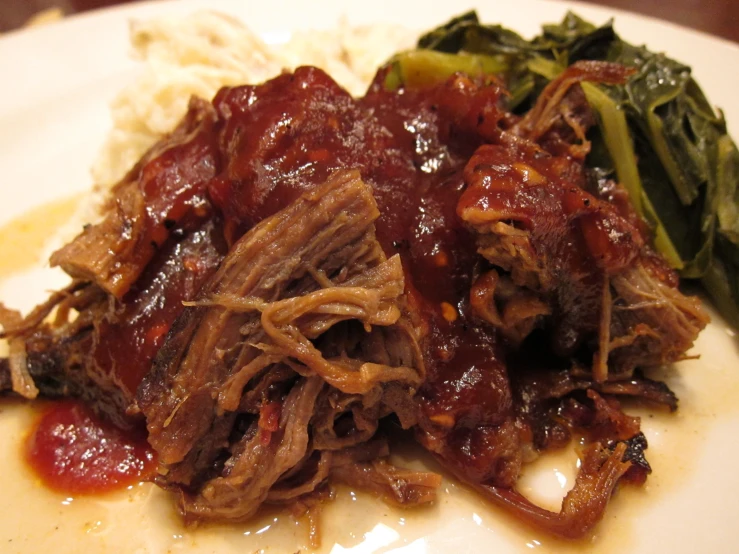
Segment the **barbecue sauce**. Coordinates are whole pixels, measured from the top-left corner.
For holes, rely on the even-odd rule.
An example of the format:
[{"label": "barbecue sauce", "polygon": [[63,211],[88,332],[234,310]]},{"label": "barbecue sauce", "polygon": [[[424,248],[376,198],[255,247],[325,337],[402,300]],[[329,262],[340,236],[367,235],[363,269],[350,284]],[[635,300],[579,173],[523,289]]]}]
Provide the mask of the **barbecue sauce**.
[{"label": "barbecue sauce", "polygon": [[124,432],[94,415],[90,409],[75,401],[64,401],[50,406],[40,416],[35,427],[27,439],[25,452],[26,460],[39,478],[50,489],[68,494],[89,494],[109,492],[122,489],[152,477],[157,466],[154,453],[147,443],[144,436]]},{"label": "barbecue sauce", "polygon": [[[425,333],[424,345],[428,379],[420,396],[425,416],[435,422],[450,412],[462,427],[499,423],[512,416],[509,383],[493,329],[471,324],[466,302],[478,258],[474,236],[462,223],[455,210],[464,188],[463,169],[475,149],[498,133],[500,87],[495,83],[475,83],[461,75],[428,90],[385,91],[381,72],[365,97],[356,101],[320,69],[304,67],[261,85],[223,88],[213,101],[217,122],[198,128],[198,140],[211,147],[217,143],[219,154],[214,156],[211,148],[183,150],[175,162],[198,166],[200,156],[208,169],[220,168],[215,177],[198,186],[206,188],[204,220],[181,218],[167,240],[157,246],[157,252],[137,282],[121,300],[119,309],[101,322],[93,354],[97,367],[112,375],[132,396],[182,308],[182,300],[190,300],[220,261],[224,248],[213,241],[216,235],[231,245],[255,224],[289,205],[301,194],[324,182],[336,170],[357,168],[372,187],[381,214],[376,224],[377,238],[388,256],[400,253],[406,275],[406,291]],[[52,422],[42,420],[31,441],[48,445],[30,460],[41,474],[52,473],[80,455],[74,448],[58,451],[48,447],[55,439]],[[171,214],[166,203],[181,204],[179,189],[156,182],[164,197],[157,199],[156,213]],[[157,167],[170,159],[172,148],[153,155],[145,167]],[[96,478],[108,483],[102,472],[107,467],[116,483],[115,465],[102,462]],[[93,431],[80,420],[82,437],[97,437]],[[51,487],[65,479],[59,475],[48,480]],[[102,450],[96,458],[107,459],[114,455]],[[69,417],[78,413],[68,408],[58,408]],[[195,272],[187,260],[200,262]]]},{"label": "barbecue sauce", "polygon": [[[219,143],[226,160],[223,172],[209,184],[210,198],[224,216],[227,240],[234,241],[253,225],[291,204],[299,195],[320,185],[333,171],[356,168],[372,188],[381,214],[376,223],[376,236],[388,256],[400,253],[406,275],[406,292],[425,329],[425,357],[428,373],[426,389],[431,399],[447,398],[442,404],[429,400],[429,409],[435,412],[452,402],[460,408],[483,397],[506,398],[508,387],[492,330],[469,325],[466,304],[478,256],[474,237],[456,214],[456,207],[465,186],[462,168],[478,146],[498,132],[498,122],[504,114],[500,107],[501,90],[496,82],[475,83],[461,74],[435,87],[421,90],[386,91],[381,71],[365,96],[355,101],[321,70],[305,66],[261,85],[224,88],[215,96],[214,107],[223,123]],[[495,367],[495,377],[479,379],[456,395],[447,391],[459,379],[488,372]],[[509,412],[509,400],[493,410],[495,422]]]},{"label": "barbecue sauce", "polygon": [[132,398],[139,384],[150,368],[154,358],[173,322],[183,309],[183,301],[191,300],[208,277],[215,271],[223,256],[222,239],[214,221],[203,221],[195,217],[193,222],[185,222],[174,229],[135,284],[124,297],[121,309],[101,322],[99,326],[99,340],[92,351],[97,367],[114,377]]},{"label": "barbecue sauce", "polygon": [[[514,417],[511,385],[503,357],[504,348],[494,329],[472,319],[468,305],[469,291],[481,263],[475,238],[456,213],[460,202],[516,203],[518,195],[485,194],[463,198],[468,181],[464,167],[482,144],[494,141],[501,131],[500,87],[494,82],[476,83],[461,74],[426,90],[385,91],[382,71],[364,98],[355,101],[320,69],[303,67],[261,85],[223,88],[212,101],[216,120],[201,130],[205,154],[196,149],[187,163],[197,165],[198,155],[207,160],[207,171],[218,169],[216,176],[199,184],[220,236],[230,246],[254,225],[277,212],[340,169],[359,169],[364,180],[371,185],[381,214],[376,223],[377,238],[388,256],[400,253],[406,276],[406,292],[416,326],[422,330],[427,379],[419,393],[421,438],[427,448],[439,453],[438,440],[454,446],[448,453],[451,463],[475,473],[474,480],[490,480],[508,487],[514,484],[521,463],[519,430],[511,423]],[[94,355],[98,366],[113,374],[133,394],[185,301],[191,298],[220,261],[221,248],[207,247],[214,233],[190,248],[204,267],[194,273],[177,250],[180,244],[175,234],[156,246],[158,254],[122,302],[121,310],[102,324]],[[63,407],[43,420],[29,442],[29,459],[42,475],[51,474],[50,486],[75,486],[89,477],[92,491],[130,481],[117,473],[116,455],[130,461],[133,481],[145,475],[147,467],[131,444],[115,438],[110,444],[124,444],[117,451],[95,450],[97,438],[105,436],[77,408]],[[535,221],[569,202],[567,214],[580,213],[579,223],[607,234],[599,215],[597,200],[573,186],[571,195],[532,198],[526,216]],[[564,258],[568,265],[590,273],[591,251],[601,255],[604,245],[597,241],[590,244],[573,244]],[[56,450],[54,444],[65,445],[64,424],[79,425],[81,441]],[[506,178],[514,165],[483,167],[484,177]],[[563,173],[545,161],[529,160],[532,168],[547,176]],[[631,254],[630,244],[608,262],[618,265]],[[176,187],[159,186],[176,205],[180,200]],[[95,454],[101,466],[78,464],[88,452]],[[571,219],[552,225],[569,231]],[[157,213],[171,214],[166,205],[157,206]],[[502,453],[494,448],[500,442],[510,446]],[[541,229],[541,236],[552,235],[551,229]],[[496,468],[492,475],[483,468]]]}]

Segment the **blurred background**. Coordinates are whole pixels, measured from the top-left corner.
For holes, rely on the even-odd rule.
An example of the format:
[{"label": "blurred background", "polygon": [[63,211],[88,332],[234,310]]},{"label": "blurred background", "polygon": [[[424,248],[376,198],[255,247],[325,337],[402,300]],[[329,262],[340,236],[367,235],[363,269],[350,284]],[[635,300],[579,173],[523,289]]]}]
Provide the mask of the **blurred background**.
[{"label": "blurred background", "polygon": [[[739,0],[584,0],[586,3],[613,7],[666,20],[739,43]],[[31,22],[40,23],[50,21],[63,16],[122,3],[128,3],[132,0],[0,0],[0,32],[12,30]],[[561,0],[548,0],[554,2]]]}]

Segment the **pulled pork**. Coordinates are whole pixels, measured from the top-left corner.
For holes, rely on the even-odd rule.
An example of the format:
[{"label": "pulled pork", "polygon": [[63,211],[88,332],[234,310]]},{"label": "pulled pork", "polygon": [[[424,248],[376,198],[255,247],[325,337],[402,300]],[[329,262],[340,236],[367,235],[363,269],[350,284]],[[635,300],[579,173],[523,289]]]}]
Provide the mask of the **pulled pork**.
[{"label": "pulled pork", "polygon": [[403,314],[403,274],[398,255],[388,260],[374,237],[374,222],[379,213],[370,188],[362,182],[357,172],[342,172],[250,230],[235,245],[193,303],[182,313],[139,390],[137,403],[147,420],[149,439],[168,470],[161,480],[166,487],[181,489],[180,508],[187,519],[244,520],[253,515],[264,501],[287,501],[312,492],[330,475],[353,483],[366,482],[382,492],[382,480],[403,493],[392,497],[401,504],[432,501],[438,476],[394,471],[384,461],[358,466],[341,460],[345,451],[375,436],[379,419],[397,411],[405,428],[415,423],[413,395],[424,379],[424,366],[412,327]]},{"label": "pulled pork", "polygon": [[[622,81],[631,71],[619,65],[593,62],[576,62],[545,88],[534,107],[509,131],[516,139],[503,134],[499,144],[480,146],[465,168],[467,187],[458,204],[458,215],[477,232],[479,253],[494,267],[474,282],[470,298],[476,315],[500,329],[517,346],[536,328],[549,328],[553,349],[560,355],[573,356],[584,349],[594,357],[586,362],[599,382],[605,381],[610,373],[629,376],[635,368],[671,363],[682,358],[708,320],[697,298],[685,297],[677,288],[677,277],[651,249],[641,222],[627,202],[616,202],[614,197],[626,195],[614,182],[592,184],[582,162],[590,147],[584,135],[593,117],[580,110],[575,118],[572,103],[563,99],[582,96],[581,88],[571,88],[581,80],[610,83]],[[563,135],[577,142],[564,149]],[[587,105],[582,97],[578,105]]]},{"label": "pulled pork", "polygon": [[[3,308],[0,319],[12,351],[0,365],[0,388],[25,396],[79,396],[122,426],[144,425],[162,465],[157,484],[175,492],[186,521],[249,519],[266,503],[283,504],[314,519],[316,507],[335,481],[362,488],[402,506],[433,502],[440,476],[393,467],[383,425],[406,427],[455,476],[527,523],[565,538],[583,537],[601,520],[609,498],[619,483],[643,483],[650,471],[638,419],[624,413],[617,398],[625,396],[674,411],[678,401],[666,386],[643,377],[639,369],[681,360],[708,320],[697,299],[681,294],[676,276],[650,247],[649,229],[630,208],[625,191],[615,182],[596,178],[585,166],[587,128],[595,121],[579,82],[620,83],[630,72],[614,64],[578,62],[547,87],[536,106],[522,117],[505,112],[501,82],[458,74],[437,84],[388,92],[383,69],[362,99],[354,99],[321,70],[304,66],[261,85],[223,88],[211,103],[194,99],[183,122],[148,153],[114,189],[100,224],[91,226],[51,258],[76,280],[26,317]],[[515,489],[524,464],[549,451],[569,445],[573,436],[584,436],[579,475],[558,514],[535,506]]]}]

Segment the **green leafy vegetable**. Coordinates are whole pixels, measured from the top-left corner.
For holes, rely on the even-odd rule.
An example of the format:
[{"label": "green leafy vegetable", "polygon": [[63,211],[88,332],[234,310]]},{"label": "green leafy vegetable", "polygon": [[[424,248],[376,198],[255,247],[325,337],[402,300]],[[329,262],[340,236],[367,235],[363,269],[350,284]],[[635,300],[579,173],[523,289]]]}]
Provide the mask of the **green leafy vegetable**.
[{"label": "green leafy vegetable", "polygon": [[722,113],[714,111],[686,65],[620,39],[610,22],[599,28],[569,12],[560,24],[544,25],[541,34],[530,41],[499,25],[482,25],[474,12],[466,13],[420,37],[417,50],[400,54],[395,59],[395,70],[389,78],[394,86],[443,78],[456,71],[489,72],[503,76],[511,93],[507,107],[520,113],[528,110],[543,87],[570,64],[582,59],[618,62],[637,70],[624,86],[582,85],[586,96],[599,121],[592,140],[603,147],[594,147],[586,163],[594,167],[611,169],[630,194],[635,209],[652,227],[656,247],[684,278],[701,279],[720,311],[735,326],[739,328],[739,151],[727,133]]},{"label": "green leafy vegetable", "polygon": [[442,82],[455,73],[460,72],[473,76],[489,74],[499,74],[507,71],[508,67],[506,60],[498,57],[481,54],[450,54],[429,50],[413,50],[396,54],[391,60],[391,70],[388,74],[385,81],[385,87],[392,90],[403,84],[413,87],[429,86],[435,83]]}]

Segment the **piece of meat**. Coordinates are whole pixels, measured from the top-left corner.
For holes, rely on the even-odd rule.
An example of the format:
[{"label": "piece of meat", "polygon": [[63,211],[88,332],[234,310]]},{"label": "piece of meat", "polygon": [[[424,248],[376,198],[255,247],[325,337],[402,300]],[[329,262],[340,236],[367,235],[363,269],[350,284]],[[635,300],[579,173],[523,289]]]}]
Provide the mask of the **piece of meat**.
[{"label": "piece of meat", "polygon": [[601,382],[612,372],[617,375],[628,374],[636,367],[669,363],[682,358],[708,320],[697,299],[684,296],[676,287],[664,263],[653,255],[634,220],[621,214],[618,207],[588,192],[588,181],[579,162],[547,154],[536,145],[519,139],[507,145],[490,145],[479,148],[465,170],[466,189],[458,205],[459,216],[478,233],[478,251],[493,266],[472,285],[471,304],[476,315],[500,329],[514,344],[519,344],[536,328],[547,329],[553,351],[560,356],[582,356],[589,351],[593,370]]},{"label": "piece of meat", "polygon": [[[262,84],[222,88],[212,102],[222,125],[217,138],[225,160],[223,170],[208,186],[210,196],[224,216],[226,237],[231,245],[254,225],[289,205],[301,195],[322,184],[333,172],[343,169],[359,169],[363,179],[376,186],[377,199],[384,215],[386,205],[380,189],[388,185],[394,172],[400,173],[399,177],[406,178],[415,171],[408,160],[398,155],[396,140],[369,110],[364,109],[326,73],[314,67],[300,67],[291,73],[285,73]],[[382,179],[372,179],[374,173],[382,174]],[[402,200],[402,195],[394,194],[394,201]]]},{"label": "piece of meat", "polygon": [[612,448],[618,441],[627,443],[631,457],[625,460],[634,462],[626,477],[633,477],[644,468],[643,478],[651,470],[642,453],[648,446],[641,432],[638,418],[634,418],[623,413],[615,397],[626,397],[657,408],[673,411],[677,409],[677,398],[665,384],[636,375],[627,380],[598,383],[588,375],[577,376],[569,369],[552,371],[544,359],[535,362],[530,359],[526,362],[517,361],[518,370],[512,384],[518,422],[531,443],[526,455],[532,459],[550,450],[567,447],[573,437],[586,437],[592,442],[599,442]]},{"label": "piece of meat", "polygon": [[[423,362],[411,328],[403,323],[403,275],[398,256],[387,260],[375,238],[373,224],[379,214],[371,192],[355,172],[339,172],[330,177],[325,184],[299,197],[294,203],[255,226],[234,245],[217,272],[176,323],[138,392],[137,403],[147,420],[149,439],[168,471],[160,479],[167,487],[182,490],[180,508],[187,519],[246,519],[255,513],[273,486],[310,456],[309,428],[323,390],[362,397],[365,419],[375,407],[374,420],[390,412],[398,394],[411,397],[424,378]],[[363,332],[343,341],[330,340],[322,352],[320,336],[354,320],[361,323]],[[248,392],[262,390],[261,402]],[[360,432],[355,441],[369,438]],[[329,450],[337,445],[323,442]],[[428,494],[417,501],[429,501]]]},{"label": "piece of meat", "polygon": [[[57,398],[72,396],[82,398],[100,414],[104,414],[121,427],[130,427],[132,423],[124,415],[130,399],[111,376],[100,371],[89,361],[94,342],[94,325],[104,317],[109,307],[104,293],[98,287],[82,282],[73,282],[70,286],[54,294],[23,319],[13,324],[6,319],[3,323],[3,335],[9,337],[9,342],[22,344],[25,370],[40,394],[46,397]],[[10,359],[0,361],[0,372],[12,375]],[[53,320],[47,319],[51,311],[55,311]],[[12,385],[12,379],[2,379]],[[79,316],[72,315],[79,312]]]},{"label": "piece of meat", "polygon": [[[587,535],[603,516],[610,495],[620,481],[642,484],[651,470],[644,456],[647,445],[638,419],[624,414],[614,396],[622,395],[642,400],[674,410],[677,404],[674,394],[662,383],[655,382],[638,375],[626,381],[596,382],[589,375],[576,376],[571,368],[552,371],[551,357],[540,352],[524,355],[524,359],[509,359],[510,383],[504,364],[496,366],[503,377],[494,387],[489,377],[485,380],[465,374],[444,383],[447,390],[456,391],[456,401],[470,414],[484,406],[483,395],[490,404],[481,412],[485,415],[474,419],[455,417],[455,411],[441,408],[442,415],[422,419],[417,430],[418,439],[451,473],[485,497],[520,519],[556,535],[568,538],[579,538]],[[575,436],[588,439],[580,453],[581,465],[574,488],[566,495],[560,512],[554,513],[536,506],[517,491],[516,484],[524,464],[549,451],[567,447]],[[511,397],[506,401],[500,402],[501,391]],[[496,406],[498,410],[497,420],[490,417]]]},{"label": "piece of meat", "polygon": [[[80,397],[98,412],[122,427],[129,427],[134,423],[126,414],[142,376],[150,370],[152,359],[175,318],[182,310],[182,301],[191,299],[202,283],[215,270],[222,257],[217,245],[223,242],[213,221],[195,222],[194,229],[178,227],[173,229],[170,237],[157,251],[156,255],[133,286],[120,302],[93,283],[78,280],[55,294],[23,319],[12,324],[6,318],[3,334],[22,344],[25,352],[25,363],[28,373],[43,396],[55,398],[66,396]],[[10,369],[8,360],[0,364],[0,376],[4,373],[3,367]]]},{"label": "piece of meat", "polygon": [[472,285],[471,302],[476,315],[497,327],[517,346],[536,328],[547,328],[554,353],[563,356],[581,356],[589,350],[593,372],[599,382],[607,379],[609,374],[628,375],[637,367],[669,363],[682,358],[708,320],[697,299],[684,296],[677,290],[675,276],[648,246],[645,223],[638,218],[615,183],[602,182],[593,188],[581,162],[590,147],[584,133],[593,121],[578,82],[621,83],[632,71],[621,66],[597,62],[577,62],[546,86],[533,108],[501,137],[499,144],[480,147],[465,168],[466,190],[457,207],[460,217],[478,233],[479,252],[494,266]]},{"label": "piece of meat", "polygon": [[510,513],[523,522],[563,538],[578,539],[585,537],[603,517],[607,505],[619,481],[630,468],[630,462],[623,461],[628,446],[621,441],[611,450],[597,443],[585,447],[580,457],[580,465],[575,484],[563,499],[561,512],[552,512],[534,504],[514,489],[479,483],[470,483],[464,472],[445,464],[444,465],[486,499]]},{"label": "piece of meat", "polygon": [[[585,99],[575,82],[591,78],[620,81],[629,71],[597,66],[577,66],[551,85],[531,112],[488,144],[480,146],[467,164],[464,175],[466,187],[457,204],[457,214],[477,235],[478,252],[486,259],[471,282],[469,306],[472,316],[486,321],[504,336],[513,352],[539,348],[543,339],[550,344],[544,372],[550,381],[526,381],[526,362],[515,355],[487,365],[481,374],[454,356],[442,371],[432,372],[421,393],[423,415],[416,436],[453,474],[524,521],[568,539],[585,536],[603,516],[610,495],[621,480],[642,483],[650,469],[643,455],[646,444],[637,419],[624,414],[614,398],[597,393],[630,394],[675,408],[676,401],[670,390],[631,375],[636,366],[673,361],[682,356],[707,321],[695,300],[682,296],[664,265],[646,246],[643,223],[619,203],[613,203],[600,191],[592,191],[582,161],[589,147],[584,134],[590,120],[589,109],[576,106]],[[557,514],[538,508],[515,490],[522,465],[547,450],[565,447],[575,431],[586,434],[590,443],[583,449],[577,481]],[[657,307],[637,303],[638,292],[634,290],[628,300],[614,292],[614,280],[621,289],[638,277],[645,279],[637,289],[665,301],[658,308],[669,311],[658,328],[661,313],[641,314],[632,312]],[[608,354],[622,345],[626,349],[609,359]],[[629,315],[613,314],[619,303]],[[562,364],[568,368],[559,374],[551,371]],[[488,362],[497,358],[494,350],[488,354]],[[530,335],[538,342],[525,342]]]},{"label": "piece of meat", "polygon": [[[620,480],[641,481],[649,470],[637,421],[622,412],[613,397],[622,393],[675,408],[672,392],[631,373],[635,366],[680,358],[706,320],[695,301],[679,294],[675,277],[645,245],[646,230],[615,183],[593,182],[581,161],[589,148],[584,133],[593,120],[578,82],[584,79],[618,81],[627,73],[622,67],[580,64],[549,87],[535,109],[521,119],[503,112],[500,83],[457,75],[429,89],[384,90],[381,72],[364,99],[355,100],[317,68],[300,68],[261,85],[223,88],[212,105],[195,101],[180,128],[154,148],[116,189],[105,219],[56,255],[55,262],[85,279],[20,322],[10,316],[8,336],[23,339],[26,374],[0,364],[0,385],[28,391],[28,375],[42,394],[77,394],[95,403],[104,398],[119,414],[156,353],[156,364],[138,391],[136,408],[146,418],[151,441],[165,464],[157,483],[175,492],[187,521],[249,519],[263,503],[285,504],[314,520],[319,500],[328,494],[327,481],[365,487],[401,505],[431,502],[440,477],[391,467],[380,421],[387,416],[414,430],[419,441],[455,475],[522,520],[567,538],[584,535],[602,517],[608,498]],[[543,452],[566,445],[575,430],[589,437],[577,482],[558,515],[535,507],[515,490],[522,466]],[[535,346],[546,358],[543,377],[534,378],[518,354]],[[43,320],[58,305],[54,323]]]},{"label": "piece of meat", "polygon": [[195,219],[185,227],[179,226],[171,230],[170,236],[120,302],[116,302],[114,309],[110,309],[95,328],[95,345],[91,353],[94,365],[102,371],[112,376],[125,392],[127,397],[132,400],[141,381],[151,368],[151,363],[175,319],[183,309],[182,302],[193,299],[202,285],[216,269],[227,251],[218,220],[214,218],[205,220]]},{"label": "piece of meat", "polygon": [[623,84],[636,70],[617,63],[587,60],[580,60],[569,66],[546,86],[537,99],[536,104],[524,116],[508,129],[512,134],[534,141],[542,146],[549,152],[557,156],[565,156],[582,161],[590,150],[590,144],[586,137],[586,132],[596,121],[579,83],[584,82],[601,83],[607,85]]},{"label": "piece of meat", "polygon": [[[24,398],[32,400],[38,395],[39,391],[35,384],[28,368],[26,344],[22,337],[10,335],[8,339],[8,350],[6,387]],[[6,330],[22,325],[23,318],[19,312],[11,310],[0,304],[0,325]]]},{"label": "piece of meat", "polygon": [[158,142],[114,189],[104,209],[104,219],[98,224],[88,225],[78,237],[52,255],[50,261],[52,266],[59,266],[73,278],[91,281],[120,300],[137,280],[159,249],[166,241],[174,227],[189,215],[203,216],[209,210],[205,194],[205,184],[218,173],[220,161],[212,130],[216,120],[214,109],[209,102],[193,98],[185,117],[171,135]]},{"label": "piece of meat", "polygon": [[609,363],[628,376],[635,368],[663,365],[684,359],[699,333],[710,320],[699,298],[683,295],[678,288],[660,278],[664,268],[647,262],[633,265],[634,266],[612,277],[610,281],[612,301],[608,350]]},{"label": "piece of meat", "polygon": [[[644,241],[632,225],[618,215],[612,207],[584,190],[586,180],[581,165],[568,159],[551,156],[532,143],[519,140],[506,146],[492,145],[481,147],[470,160],[465,170],[466,189],[457,207],[460,217],[478,233],[478,251],[494,266],[505,272],[514,286],[523,289],[546,306],[537,315],[551,314],[555,344],[561,355],[572,355],[587,333],[597,332],[600,319],[603,275],[612,274],[628,266],[637,255]],[[492,292],[496,311],[505,311],[508,294],[497,298]]]}]

